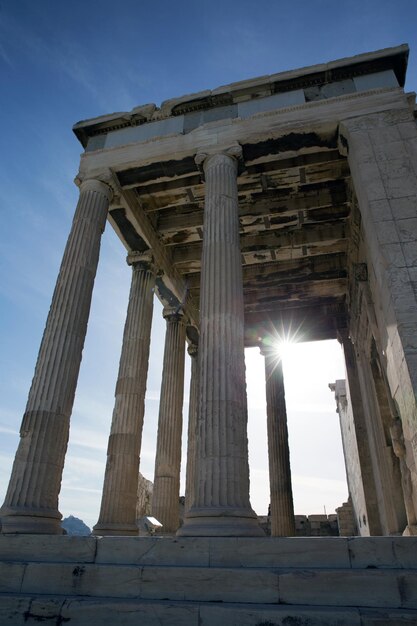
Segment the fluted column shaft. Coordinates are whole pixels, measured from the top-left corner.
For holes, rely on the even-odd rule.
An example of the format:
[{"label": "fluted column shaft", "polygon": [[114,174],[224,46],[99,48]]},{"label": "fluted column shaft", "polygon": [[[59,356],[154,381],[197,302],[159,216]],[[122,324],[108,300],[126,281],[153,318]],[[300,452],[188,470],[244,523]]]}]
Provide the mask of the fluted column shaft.
[{"label": "fluted column shaft", "polygon": [[162,533],[175,533],[179,525],[179,495],[181,456],[182,414],[184,385],[185,341],[186,326],[183,315],[178,311],[164,309],[164,316],[167,323],[164,354],[160,401],[155,469],[152,503],[152,514],[163,524]]},{"label": "fluted column shaft", "polygon": [[0,512],[2,519],[2,532],[41,533],[61,533],[58,499],[69,432],[69,425],[87,326],[94,280],[98,263],[101,235],[104,230],[111,193],[110,187],[99,181],[87,180],[81,184],[79,200],[58,277],[42,341],[20,433],[21,439],[16,455],[4,504]]},{"label": "fluted column shaft", "polygon": [[244,355],[244,322],[243,289],[239,232],[237,178],[237,162],[232,153],[211,155],[203,160],[206,186],[201,277],[199,362],[200,366],[200,397],[198,425],[195,496],[191,509],[186,513],[184,525],[179,531],[180,535],[213,536],[263,535],[249,501],[249,477],[247,431],[247,408]]},{"label": "fluted column shaft", "polygon": [[287,420],[282,362],[277,356],[262,352],[265,357],[265,368],[266,390],[268,447],[270,487],[271,521],[271,536],[295,536],[295,526],[288,437]]},{"label": "fluted column shaft", "polygon": [[195,494],[195,475],[197,426],[199,379],[198,348],[195,344],[191,344],[187,350],[191,358],[191,370],[190,385],[189,404],[188,427],[187,461],[186,472],[185,508],[185,512],[189,510],[194,500]]},{"label": "fluted column shaft", "polygon": [[107,453],[107,460],[99,520],[94,529],[95,535],[137,535],[136,511],[141,443],[143,424],[153,308],[155,277],[154,267],[150,259],[143,255],[130,255],[127,260],[132,266],[132,279],[115,395],[115,403]]}]

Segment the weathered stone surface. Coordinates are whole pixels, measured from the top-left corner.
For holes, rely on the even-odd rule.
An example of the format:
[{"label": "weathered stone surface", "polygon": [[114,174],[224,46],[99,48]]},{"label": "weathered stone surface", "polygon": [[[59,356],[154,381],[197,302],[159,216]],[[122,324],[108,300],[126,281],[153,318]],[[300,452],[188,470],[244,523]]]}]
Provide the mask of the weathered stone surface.
[{"label": "weathered stone surface", "polygon": [[[396,559],[394,546],[414,551],[415,538],[312,538],[165,538],[115,537],[91,538],[97,545],[96,563],[64,562],[39,562],[38,557],[44,544],[44,537],[17,536],[23,546],[28,546],[28,539],[32,539],[32,557],[18,563],[0,561],[0,623],[17,625],[49,620],[55,624],[70,619],[76,624],[95,625],[111,619],[114,624],[136,624],[140,618],[145,624],[180,624],[200,625],[235,624],[240,626],[265,624],[330,625],[412,624],[417,622],[417,573],[416,560],[405,570]],[[82,545],[87,538],[51,537],[56,547],[50,558],[57,559],[60,542],[63,546],[70,539]],[[355,543],[355,554],[364,553],[349,567],[347,543]],[[380,557],[373,560],[364,557],[372,552]],[[19,554],[19,541],[14,541],[14,547]]]},{"label": "weathered stone surface", "polygon": [[188,352],[191,358],[191,368],[190,387],[189,404],[188,427],[187,459],[186,474],[185,507],[185,511],[188,511],[195,497],[195,485],[196,475],[195,470],[197,447],[197,434],[199,394],[199,374],[198,351],[198,346],[192,343],[188,348]]},{"label": "weathered stone surface", "polygon": [[402,605],[402,600],[395,571],[377,571],[373,572],[352,570],[349,573],[345,570],[322,571],[301,570],[294,572],[288,572],[279,576],[279,586],[280,602],[287,604],[325,605],[329,606],[398,607]]},{"label": "weathered stone surface", "polygon": [[46,561],[91,563],[95,561],[96,550],[96,539],[93,537],[65,536],[57,536],[15,535],[0,536],[0,561],[29,561],[33,559],[41,562]]},{"label": "weathered stone surface", "polygon": [[154,480],[151,513],[162,525],[162,532],[170,534],[175,533],[179,526],[179,498],[181,455],[182,413],[184,386],[185,342],[186,327],[183,312],[178,308],[164,308],[164,317],[167,321],[159,411]]},{"label": "weathered stone surface", "polygon": [[137,626],[141,624],[148,626],[199,626],[199,606],[166,602],[154,603],[156,602],[132,601],[110,599],[72,600],[66,601],[62,608],[61,613],[62,618],[79,626],[100,626],[104,624],[110,624],[128,626]]},{"label": "weathered stone surface", "polygon": [[153,487],[153,483],[147,479],[139,471],[138,486],[137,503],[136,512],[136,516],[138,520],[144,516],[147,516],[151,514],[151,507]]},{"label": "weathered stone surface", "polygon": [[69,433],[69,421],[72,409],[86,331],[95,276],[98,262],[101,236],[104,229],[112,191],[107,185],[97,180],[85,180],[80,186],[80,195],[60,269],[39,353],[35,371],[20,432],[21,437],[14,463],[5,501],[0,511],[3,533],[63,533],[60,524],[61,515],[58,510],[58,499]]},{"label": "weathered stone surface", "polygon": [[265,370],[267,413],[268,449],[270,488],[271,536],[295,536],[295,522],[291,478],[290,455],[288,437],[287,419],[282,361],[275,351],[271,351],[271,347],[267,341],[265,345],[261,344],[261,352],[265,358]]},{"label": "weathered stone surface", "polygon": [[173,539],[166,537],[147,537],[133,538],[113,537],[109,538],[98,539],[97,548],[96,563],[128,563],[144,565],[157,565],[166,566],[170,565],[193,566],[210,566],[210,547],[208,538],[189,538]]},{"label": "weathered stone surface", "polygon": [[159,567],[144,567],[141,579],[141,597],[150,599],[155,598],[161,599],[166,598],[174,600],[206,601],[274,603],[278,602],[278,576],[274,571],[258,569],[198,568],[167,568]]},{"label": "weathered stone surface", "polygon": [[140,597],[141,568],[129,565],[121,567],[114,565],[99,566],[92,564],[79,564],[39,563],[31,562],[26,567],[20,593],[27,594],[47,594],[75,596],[124,597]]},{"label": "weathered stone surface", "polygon": [[0,570],[0,593],[14,592],[18,592],[20,589],[25,571],[25,564],[21,563],[2,563]]},{"label": "weathered stone surface", "polygon": [[295,608],[286,606],[262,607],[238,605],[230,606],[208,605],[200,605],[200,612],[201,626],[216,626],[220,624],[227,624],[227,626],[332,626],[362,626],[358,610],[353,610],[319,607],[299,607]]},{"label": "weathered stone surface", "polygon": [[196,160],[203,165],[206,182],[204,237],[202,263],[202,292],[200,304],[200,393],[195,492],[194,502],[186,514],[180,535],[208,536],[263,535],[249,501],[249,477],[247,439],[247,405],[245,387],[244,342],[244,317],[241,261],[239,235],[236,158],[242,150],[236,145],[228,154],[199,155]]},{"label": "weathered stone surface", "polygon": [[349,567],[349,560],[347,539],[341,538],[271,538],[221,538],[210,540],[210,564],[214,566],[237,567],[303,567],[344,568]]},{"label": "weathered stone surface", "polygon": [[155,269],[150,254],[130,256],[129,261],[132,266],[132,278],[127,315],[123,338],[123,343],[115,394],[116,397],[108,446],[107,461],[99,520],[94,528],[94,534],[103,535],[138,534],[137,519],[137,501],[140,455],[150,343],[155,281]]},{"label": "weathered stone surface", "polygon": [[348,539],[348,546],[351,564],[352,568],[370,568],[374,567],[395,568],[417,568],[417,540],[413,538],[392,537],[375,537],[363,538],[357,537]]},{"label": "weathered stone surface", "polygon": [[124,600],[113,598],[73,598],[65,600],[45,597],[21,598],[14,596],[2,596],[0,600],[0,616],[2,624],[13,626],[22,626],[55,620],[64,623],[71,620],[78,626],[98,626],[104,623],[127,626],[135,626],[139,623],[148,626],[217,626],[222,623],[231,626],[257,626],[271,624],[275,626],[389,626],[393,624],[400,626],[415,626],[416,612],[404,609],[362,609],[329,607],[294,607],[279,605],[273,607],[265,605],[206,603],[193,603],[161,601]]}]

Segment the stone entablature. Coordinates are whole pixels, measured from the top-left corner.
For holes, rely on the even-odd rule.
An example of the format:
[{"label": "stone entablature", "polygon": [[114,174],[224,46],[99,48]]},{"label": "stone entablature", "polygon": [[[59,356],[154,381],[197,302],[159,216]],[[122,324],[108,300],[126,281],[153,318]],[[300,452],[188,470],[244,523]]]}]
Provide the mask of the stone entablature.
[{"label": "stone entablature", "polygon": [[246,118],[254,114],[331,97],[373,89],[404,86],[405,70],[408,54],[408,47],[404,45],[393,48],[300,69],[243,81],[165,101],[159,109],[154,103],[136,107],[129,112],[117,113],[79,122],[74,127],[75,133],[87,151],[111,147],[131,142],[145,141],[149,138],[177,133],[186,133],[203,124],[223,119]]}]

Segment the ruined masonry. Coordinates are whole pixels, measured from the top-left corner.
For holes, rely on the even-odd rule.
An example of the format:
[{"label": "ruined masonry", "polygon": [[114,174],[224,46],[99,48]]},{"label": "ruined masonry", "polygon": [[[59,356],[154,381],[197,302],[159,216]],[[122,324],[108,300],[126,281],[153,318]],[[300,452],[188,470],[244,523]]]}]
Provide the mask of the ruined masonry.
[{"label": "ruined masonry", "polygon": [[[325,64],[253,79],[154,104],[77,123],[73,129],[84,150],[76,180],[80,194],[46,324],[6,498],[0,512],[0,623],[18,625],[47,620],[51,623],[180,625],[257,624],[342,625],[413,624],[417,622],[417,114],[414,94],[404,92],[409,47],[404,45]],[[108,220],[125,246],[132,279],[115,396],[100,514],[92,537],[63,537],[58,502],[72,410],[103,231]],[[359,537],[296,537],[282,367],[273,352],[274,338],[296,328],[302,340],[338,339],[344,348],[347,380],[332,383],[339,412],[350,499],[338,512],[346,536],[356,531]],[[136,516],[142,429],[154,294],[163,303],[166,332],[151,514],[162,522],[164,537],[139,537]],[[250,504],[244,347],[258,346],[265,359],[272,537],[266,537]],[[185,349],[192,359],[184,524],[179,528],[178,507]]]}]

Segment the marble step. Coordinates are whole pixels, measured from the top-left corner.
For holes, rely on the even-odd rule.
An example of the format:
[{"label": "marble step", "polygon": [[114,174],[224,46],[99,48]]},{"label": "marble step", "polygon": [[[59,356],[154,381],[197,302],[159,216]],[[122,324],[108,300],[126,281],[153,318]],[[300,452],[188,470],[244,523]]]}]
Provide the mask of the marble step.
[{"label": "marble step", "polygon": [[417,568],[417,537],[373,537],[253,538],[192,538],[130,537],[88,537],[21,535],[0,535],[0,561],[66,562],[80,564],[97,563],[142,565],[259,568],[281,567],[290,568],[325,568],[360,569],[379,568],[412,569]]},{"label": "marble step", "polygon": [[42,563],[28,562],[0,562],[0,592],[29,595],[50,594],[66,597],[84,596],[201,602],[209,601],[271,604],[373,607],[417,609],[417,570],[401,569],[328,569],[230,568],[204,567],[115,565],[104,564]]},{"label": "marble step", "polygon": [[77,597],[64,599],[58,596],[20,596],[0,594],[0,625],[5,626],[26,626],[44,624],[70,624],[74,626],[101,626],[106,623],[115,626],[213,626],[383,626],[415,626],[417,619],[417,612],[404,609],[381,609],[309,606],[264,605],[204,603],[187,603],[183,602],[126,600],[95,598],[81,598]]}]

